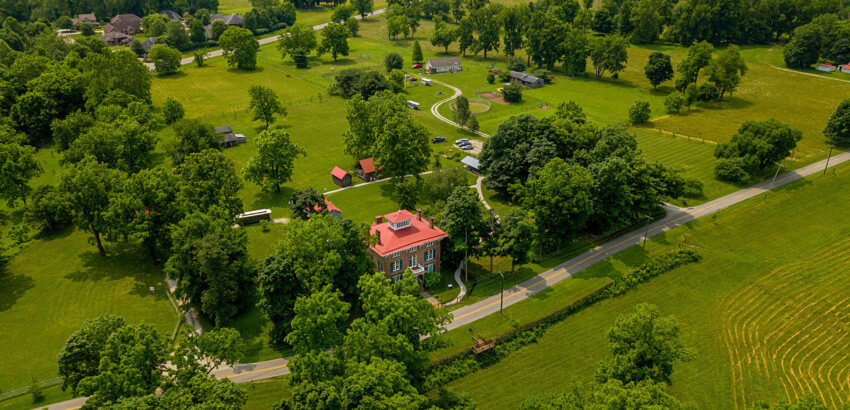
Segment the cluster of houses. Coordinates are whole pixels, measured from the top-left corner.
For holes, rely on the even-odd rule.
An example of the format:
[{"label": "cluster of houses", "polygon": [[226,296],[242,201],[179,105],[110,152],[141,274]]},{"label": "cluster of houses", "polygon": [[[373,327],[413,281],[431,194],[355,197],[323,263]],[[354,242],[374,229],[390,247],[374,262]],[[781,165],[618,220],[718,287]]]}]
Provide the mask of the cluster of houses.
[{"label": "cluster of houses", "polygon": [[[134,40],[133,36],[141,33],[141,18],[133,14],[121,14],[112,18],[108,23],[103,26],[103,35],[99,38],[110,46],[117,46],[128,45]],[[243,22],[243,16],[235,13],[229,14],[214,13],[210,15],[210,23],[220,20],[229,26],[236,26],[241,27]],[[76,18],[72,18],[72,23],[76,26],[85,23],[90,24],[95,27],[99,27],[99,22],[93,12],[86,14],[80,14]],[[171,20],[185,23],[182,16],[178,13],[172,10],[164,10],[159,13]],[[142,44],[147,52],[156,42],[156,37],[150,37]],[[206,37],[211,40],[211,24],[205,26]]]},{"label": "cluster of houses", "polygon": [[815,70],[826,72],[832,72],[837,71],[850,74],[850,63],[845,64],[836,66],[836,65],[825,63],[815,65]]},{"label": "cluster of houses", "polygon": [[[376,169],[372,156],[358,161],[356,173],[358,178],[366,182],[372,182],[378,179],[379,173],[381,169]],[[331,170],[332,181],[334,184],[343,188],[352,185],[352,175],[340,167],[336,166]]]}]

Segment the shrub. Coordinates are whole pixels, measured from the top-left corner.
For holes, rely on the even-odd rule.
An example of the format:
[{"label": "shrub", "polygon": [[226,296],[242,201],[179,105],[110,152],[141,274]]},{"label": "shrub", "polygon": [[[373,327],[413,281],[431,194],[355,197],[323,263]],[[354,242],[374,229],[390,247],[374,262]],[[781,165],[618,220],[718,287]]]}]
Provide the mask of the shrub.
[{"label": "shrub", "polygon": [[706,102],[715,101],[720,98],[720,92],[715,85],[708,83],[704,83],[698,87],[697,94],[697,100],[701,102]]},{"label": "shrub", "polygon": [[94,35],[95,33],[93,26],[89,23],[81,23],[79,26],[79,30],[83,36],[88,37]]},{"label": "shrub", "polygon": [[139,57],[143,57],[146,53],[146,51],[141,41],[137,39],[133,39],[133,40],[130,44],[129,49]]},{"label": "shrub", "polygon": [[744,160],[738,156],[733,158],[721,158],[717,160],[715,168],[715,175],[720,179],[736,183],[745,183],[749,181],[750,177],[745,168]]},{"label": "shrub", "polygon": [[458,167],[454,167],[435,173],[430,177],[425,185],[427,195],[433,200],[445,201],[457,187],[463,187],[468,185],[466,171],[462,168]]},{"label": "shrub", "polygon": [[73,27],[73,23],[69,16],[61,16],[54,23],[57,28],[62,29],[70,29]]},{"label": "shrub", "polygon": [[532,74],[543,80],[545,84],[549,84],[552,80],[551,73],[549,70],[543,69],[536,69]]},{"label": "shrub", "polygon": [[379,91],[389,89],[389,85],[384,75],[370,70],[360,69],[349,69],[340,71],[336,76],[335,79],[341,93],[346,97],[350,97],[356,94],[360,94],[367,99]]},{"label": "shrub", "polygon": [[509,71],[505,70],[499,72],[498,76],[499,82],[504,83],[508,82],[510,79],[510,75]]},{"label": "shrub", "polygon": [[170,125],[179,120],[183,118],[185,113],[184,109],[181,103],[177,100],[170,97],[166,99],[163,105],[163,116],[166,123]]},{"label": "shrub", "polygon": [[495,82],[495,78],[494,74],[490,73],[488,73],[486,79],[489,84],[494,84]]},{"label": "shrub", "polygon": [[502,92],[503,98],[507,101],[513,103],[518,103],[522,101],[522,94],[523,86],[519,84],[514,83],[503,87]]},{"label": "shrub", "polygon": [[24,220],[39,227],[43,230],[50,231],[56,230],[70,224],[72,220],[70,205],[64,195],[56,190],[53,186],[45,185],[34,189],[30,195],[30,200],[28,205],[24,214]]},{"label": "shrub", "polygon": [[684,95],[685,99],[684,103],[686,107],[690,108],[693,105],[698,101],[698,97],[699,93],[697,84],[692,83],[687,85]]},{"label": "shrub", "polygon": [[37,381],[33,380],[33,382],[29,389],[29,393],[30,393],[32,397],[33,403],[38,403],[42,401],[45,397],[41,386]]},{"label": "shrub", "polygon": [[523,72],[527,69],[525,62],[522,58],[516,57],[511,57],[509,62],[506,68],[511,71],[516,71]]},{"label": "shrub", "polygon": [[694,179],[686,179],[684,184],[683,191],[683,196],[689,198],[697,198],[703,196],[703,184],[701,181]]},{"label": "shrub", "polygon": [[441,277],[439,272],[433,271],[435,272],[428,272],[424,275],[425,287],[430,290],[434,290],[439,288],[441,284]]},{"label": "shrub", "polygon": [[205,59],[205,50],[200,50],[194,53],[194,62],[196,63],[197,67],[201,67],[204,65]]},{"label": "shrub", "polygon": [[665,98],[664,103],[666,108],[668,112],[673,113],[677,113],[682,109],[685,104],[685,98],[683,94],[677,91],[670,94]]},{"label": "shrub", "polygon": [[296,65],[296,68],[308,68],[308,52],[302,48],[298,48],[293,51],[291,55]]},{"label": "shrub", "polygon": [[387,72],[391,72],[394,69],[403,69],[403,57],[398,53],[393,52],[386,55],[384,61],[385,68]]},{"label": "shrub", "polygon": [[650,117],[651,111],[649,102],[643,101],[636,101],[629,109],[629,121],[633,124],[642,124],[648,121]]},{"label": "shrub", "polygon": [[178,70],[182,56],[178,50],[164,45],[158,44],[153,46],[148,55],[153,62],[155,67],[155,71],[159,74],[165,75],[174,73]]}]

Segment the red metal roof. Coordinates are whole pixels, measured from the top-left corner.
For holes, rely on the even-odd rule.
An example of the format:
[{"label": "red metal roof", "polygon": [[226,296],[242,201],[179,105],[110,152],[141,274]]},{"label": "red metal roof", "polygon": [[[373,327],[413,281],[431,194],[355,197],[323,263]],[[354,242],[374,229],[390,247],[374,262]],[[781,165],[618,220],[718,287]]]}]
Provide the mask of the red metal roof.
[{"label": "red metal roof", "polygon": [[348,175],[346,171],[338,167],[334,167],[334,168],[331,173],[332,175],[333,176],[340,180],[344,179],[346,175]]},{"label": "red metal roof", "polygon": [[395,223],[406,219],[410,219],[415,217],[416,215],[406,210],[399,210],[399,211],[384,215],[384,217],[390,222]]},{"label": "red metal roof", "polygon": [[396,220],[411,219],[411,226],[396,230],[389,228],[389,222],[385,222],[378,224],[373,224],[370,229],[370,234],[375,235],[379,230],[381,243],[370,246],[377,254],[383,256],[428,242],[442,239],[448,237],[447,233],[436,227],[429,227],[429,222],[423,219],[418,219],[411,213],[405,210],[390,214],[384,216],[388,219],[392,216],[403,216]]},{"label": "red metal roof", "polygon": [[327,209],[329,212],[334,211],[340,212],[342,211],[331,202],[330,201],[325,199],[324,203],[325,202]]},{"label": "red metal roof", "polygon": [[359,161],[360,166],[362,170],[366,173],[372,173],[376,170],[375,169],[372,156],[371,158],[366,158]]}]

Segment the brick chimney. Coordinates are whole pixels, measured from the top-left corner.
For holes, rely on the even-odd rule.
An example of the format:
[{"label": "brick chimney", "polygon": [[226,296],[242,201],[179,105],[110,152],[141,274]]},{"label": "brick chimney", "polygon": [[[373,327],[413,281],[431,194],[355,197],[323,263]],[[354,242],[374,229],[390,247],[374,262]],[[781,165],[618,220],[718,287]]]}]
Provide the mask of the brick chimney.
[{"label": "brick chimney", "polygon": [[376,215],[374,224],[378,224],[382,223],[383,217],[381,216],[377,216]]},{"label": "brick chimney", "polygon": [[429,228],[434,228],[434,221],[433,217],[429,217]]},{"label": "brick chimney", "polygon": [[382,244],[381,239],[381,234],[380,230],[376,230],[377,242],[378,245],[380,245]]},{"label": "brick chimney", "polygon": [[421,214],[421,209],[417,209],[417,220],[421,220],[422,219]]}]

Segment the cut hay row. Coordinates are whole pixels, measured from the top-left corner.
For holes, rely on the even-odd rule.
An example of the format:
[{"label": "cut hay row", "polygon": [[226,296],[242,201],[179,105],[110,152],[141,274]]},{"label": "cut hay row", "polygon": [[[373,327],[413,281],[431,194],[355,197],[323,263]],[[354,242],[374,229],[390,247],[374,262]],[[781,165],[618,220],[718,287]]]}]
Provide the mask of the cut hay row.
[{"label": "cut hay row", "polygon": [[850,261],[850,240],[843,240],[801,261],[786,265],[747,285],[724,303],[725,311],[722,322],[722,334],[729,357],[734,400],[736,407],[745,407],[751,404],[744,392],[754,390],[753,384],[764,379],[777,380],[785,392],[785,400],[792,402],[812,392],[827,404],[836,407],[850,401],[850,383],[847,378],[850,366],[846,352],[850,350],[850,339],[847,334],[850,323],[850,297],[846,297],[850,288],[844,269]]}]

